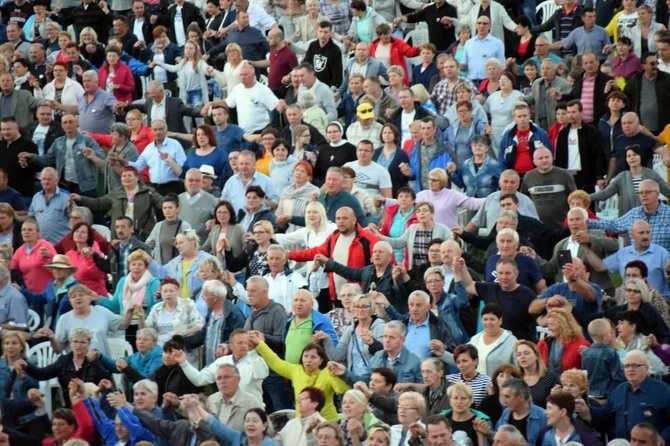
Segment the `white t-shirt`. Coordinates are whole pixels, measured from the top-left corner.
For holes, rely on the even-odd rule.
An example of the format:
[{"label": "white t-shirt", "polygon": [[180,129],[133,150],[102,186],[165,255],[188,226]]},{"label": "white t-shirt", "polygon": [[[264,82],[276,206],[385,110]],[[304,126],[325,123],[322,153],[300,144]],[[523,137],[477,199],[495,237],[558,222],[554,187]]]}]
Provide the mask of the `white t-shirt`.
[{"label": "white t-shirt", "polygon": [[357,161],[353,161],[345,164],[345,166],[353,169],[356,173],[356,178],[354,184],[360,189],[366,192],[372,197],[379,195],[381,189],[388,188],[392,188],[392,183],[390,175],[388,171],[380,165],[374,161],[370,164],[366,166],[359,165]]},{"label": "white t-shirt", "polygon": [[237,108],[239,126],[247,132],[254,132],[259,131],[270,125],[270,119],[269,112],[275,109],[279,101],[272,91],[266,86],[256,81],[253,87],[247,88],[242,84],[238,84],[226,98],[226,104],[230,107]]},{"label": "white t-shirt", "polygon": [[570,128],[568,138],[568,159],[567,170],[574,171],[581,171],[581,159],[579,149],[578,129]]},{"label": "white t-shirt", "polygon": [[71,349],[69,343],[69,336],[72,331],[77,328],[87,328],[92,332],[92,336],[90,348],[96,349],[105,355],[110,356],[110,351],[107,339],[108,333],[118,331],[122,317],[99,305],[91,306],[91,313],[85,318],[81,319],[75,316],[73,311],[68,312],[61,316],[56,324],[55,337],[60,343],[68,343],[66,350],[68,353]]}]

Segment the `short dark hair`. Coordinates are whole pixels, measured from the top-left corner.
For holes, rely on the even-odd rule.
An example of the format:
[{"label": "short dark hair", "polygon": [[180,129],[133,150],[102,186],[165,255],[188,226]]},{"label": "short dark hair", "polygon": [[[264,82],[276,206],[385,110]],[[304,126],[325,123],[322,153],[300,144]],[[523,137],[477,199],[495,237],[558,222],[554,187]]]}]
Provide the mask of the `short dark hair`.
[{"label": "short dark hair", "polygon": [[386,383],[391,385],[393,388],[397,382],[397,375],[392,369],[385,367],[379,367],[374,369],[373,369],[371,373],[376,373],[382,376],[386,381]]}]

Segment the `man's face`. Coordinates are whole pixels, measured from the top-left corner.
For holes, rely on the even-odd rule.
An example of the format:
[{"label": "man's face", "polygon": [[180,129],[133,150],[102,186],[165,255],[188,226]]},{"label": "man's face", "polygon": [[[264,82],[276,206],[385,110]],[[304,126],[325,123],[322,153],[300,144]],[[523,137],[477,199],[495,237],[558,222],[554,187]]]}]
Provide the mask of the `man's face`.
[{"label": "man's face", "polygon": [[115,231],[118,239],[125,241],[130,239],[132,235],[133,231],[133,226],[127,220],[123,219],[124,220],[119,220],[115,222]]},{"label": "man's face", "polygon": [[351,233],[355,229],[356,225],[356,219],[352,210],[350,209],[339,209],[336,214],[336,225],[339,232],[346,235]]},{"label": "man's face", "polygon": [[426,428],[427,434],[427,439],[430,446],[450,446],[452,443],[452,430],[446,426],[442,421],[438,424],[428,424]]},{"label": "man's face", "polygon": [[240,377],[236,375],[233,368],[229,367],[221,367],[217,372],[216,377],[217,387],[220,392],[228,398],[234,396],[237,392],[239,388]]},{"label": "man's face", "polygon": [[631,232],[631,236],[635,242],[635,246],[639,249],[644,249],[648,248],[651,242],[651,227],[647,223],[637,222],[633,224]]},{"label": "man's face", "polygon": [[582,63],[584,71],[589,76],[593,76],[598,72],[599,66],[599,62],[596,56],[592,54],[585,54],[582,59]]},{"label": "man's face", "polygon": [[189,195],[193,196],[199,193],[202,189],[202,174],[191,173],[186,175],[186,188],[189,194]]},{"label": "man's face", "polygon": [[530,120],[530,114],[529,110],[525,108],[514,110],[514,120],[517,126],[521,130],[526,130],[529,128]]},{"label": "man's face", "polygon": [[143,2],[134,2],[132,6],[132,10],[136,18],[142,18],[145,10]]},{"label": "man's face", "polygon": [[17,123],[13,122],[3,122],[0,126],[1,131],[3,139],[7,141],[14,141],[20,136]]},{"label": "man's face", "polygon": [[255,168],[253,159],[250,155],[243,154],[238,157],[238,166],[240,173],[246,176],[250,176],[254,174]]},{"label": "man's face", "polygon": [[510,194],[515,194],[518,190],[520,183],[519,179],[514,175],[505,174],[500,176],[499,184],[501,191],[501,195]]}]

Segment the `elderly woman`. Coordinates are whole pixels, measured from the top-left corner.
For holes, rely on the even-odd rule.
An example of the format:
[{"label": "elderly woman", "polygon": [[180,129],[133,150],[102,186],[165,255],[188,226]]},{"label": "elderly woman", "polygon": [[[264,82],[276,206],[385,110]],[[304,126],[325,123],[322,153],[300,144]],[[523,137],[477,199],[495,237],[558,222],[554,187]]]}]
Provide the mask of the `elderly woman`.
[{"label": "elderly woman", "polygon": [[[397,201],[393,204],[386,203],[381,219],[377,227],[380,234],[394,238],[399,238],[412,225],[418,223],[415,208],[416,193],[413,188],[406,186],[400,188],[395,196],[397,196]],[[402,262],[404,254],[404,249],[396,249],[394,252],[395,262]]]},{"label": "elderly woman", "polygon": [[563,308],[556,308],[549,311],[547,318],[548,322],[549,336],[539,341],[538,345],[543,361],[546,365],[547,369],[559,375],[566,370],[574,368],[581,368],[581,348],[590,346],[590,343],[584,337],[582,328],[569,311]]},{"label": "elderly woman", "polygon": [[383,235],[376,228],[370,231],[379,236],[380,240],[387,241],[394,249],[407,248],[404,262],[407,269],[424,264],[428,262],[428,243],[431,239],[440,238],[443,240],[451,239],[452,237],[449,227],[440,223],[436,223],[434,219],[434,207],[432,203],[427,201],[419,201],[415,206],[417,219],[417,223],[412,225],[398,239]]},{"label": "elderly woman", "polygon": [[274,227],[276,220],[275,215],[271,208],[264,202],[265,196],[264,190],[259,185],[252,185],[247,187],[245,194],[246,202],[245,207],[239,210],[237,216],[237,220],[242,227],[248,232],[252,232],[256,223],[260,221],[269,221]]},{"label": "elderly woman", "polygon": [[4,411],[3,416],[3,423],[8,426],[17,426],[21,424],[19,417],[35,412],[32,405],[22,404],[29,400],[31,395],[31,388],[35,392],[40,384],[33,378],[27,375],[23,369],[15,367],[15,363],[20,360],[25,360],[27,348],[22,332],[8,330],[3,332],[2,341],[2,356],[0,359],[0,382],[4,383],[0,392],[0,397],[15,401],[18,403],[15,408],[11,405],[3,406]]},{"label": "elderly woman", "polygon": [[[62,389],[68,388],[71,379],[78,378],[85,382],[89,382],[97,384],[104,379],[112,380],[111,374],[105,370],[99,360],[90,361],[87,357],[88,352],[91,347],[92,331],[86,328],[76,328],[70,331],[69,340],[69,344],[71,347],[71,351],[58,357],[53,363],[43,368],[38,367],[22,359],[15,362],[15,370],[19,373],[25,372],[30,376],[41,381],[57,378]],[[67,403],[69,406],[69,399]]]},{"label": "elderly woman", "polygon": [[497,151],[499,147],[500,140],[507,127],[514,122],[512,113],[514,104],[520,99],[524,97],[523,93],[515,89],[517,82],[516,76],[509,72],[502,72],[499,76],[499,90],[489,95],[484,104],[485,111],[491,115],[491,125],[493,149]]},{"label": "elderly woman", "polygon": [[670,187],[666,181],[655,171],[644,166],[643,152],[638,145],[633,145],[626,148],[625,153],[628,169],[620,173],[609,181],[607,187],[603,190],[598,190],[589,196],[592,201],[603,201],[608,199],[613,196],[618,194],[618,198],[619,216],[623,215],[633,208],[641,205],[638,192],[640,183],[645,180],[652,180],[658,183],[660,191],[666,197],[670,196]]},{"label": "elderly woman", "polygon": [[187,222],[179,219],[179,197],[173,193],[168,193],[163,200],[162,209],[164,220],[157,222],[146,241],[147,247],[153,250],[153,259],[160,265],[164,265],[178,255],[178,251],[175,246],[174,240],[177,235],[191,229],[191,225]]},{"label": "elderly woman", "polygon": [[179,255],[174,258],[166,264],[161,266],[154,262],[151,263],[150,268],[153,276],[162,279],[168,277],[177,279],[181,286],[180,297],[186,298],[190,298],[195,290],[199,289],[202,285],[202,281],[198,274],[197,274],[200,262],[211,255],[204,251],[199,249],[199,238],[195,230],[189,229],[182,234],[178,234],[175,238],[175,242]]},{"label": "elderly woman", "polygon": [[511,363],[502,364],[496,368],[494,372],[491,375],[491,384],[488,390],[488,394],[482,401],[479,407],[480,411],[486,414],[491,418],[491,421],[495,426],[502,415],[505,406],[500,399],[500,387],[508,378],[520,378],[521,374],[518,368],[509,361]]},{"label": "elderly woman", "polygon": [[[109,135],[95,134],[88,134],[102,146],[110,147],[109,153],[115,153],[120,157],[129,161],[136,161],[139,156],[139,152],[137,148],[130,140],[130,129],[126,124],[120,123],[116,123],[112,125]],[[111,161],[107,158],[103,159],[98,157],[93,151],[88,151],[85,156],[95,164],[104,175],[105,179],[105,192],[108,193],[114,189],[122,186],[121,178],[122,164],[116,161]]]},{"label": "elderly woman", "polygon": [[147,327],[137,330],[135,338],[135,346],[137,351],[131,355],[117,360],[116,361],[107,356],[101,356],[102,365],[111,373],[124,373],[129,372],[138,373],[145,378],[150,377],[162,364],[162,348],[158,344],[158,335],[155,329]]},{"label": "elderly woman", "polygon": [[340,422],[340,426],[344,435],[344,445],[349,446],[358,445],[357,440],[364,441],[367,433],[372,427],[382,423],[373,415],[366,396],[359,390],[352,389],[346,391],[342,399],[342,412],[343,418]]},{"label": "elderly woman", "polygon": [[69,259],[73,267],[77,267],[78,271],[73,276],[100,296],[107,296],[107,273],[109,273],[109,266],[103,256],[97,243],[93,238],[93,229],[88,223],[80,222],[74,226],[73,235],[73,239],[76,247],[65,254]]},{"label": "elderly woman", "polygon": [[222,241],[225,254],[227,269],[231,271],[240,271],[245,269],[247,277],[257,275],[261,275],[267,266],[267,250],[271,244],[277,243],[274,237],[274,229],[272,224],[268,221],[259,221],[254,224],[252,234],[248,237],[249,234],[245,234],[245,239],[247,238],[251,241],[239,256],[235,257],[232,251],[230,243],[227,238]]},{"label": "elderly woman", "polygon": [[[308,344],[303,350],[299,364],[291,364],[283,360],[265,344],[263,334],[259,332],[249,332],[249,340],[255,347],[256,351],[265,361],[272,371],[283,377],[292,381],[295,397],[299,396],[301,390],[309,384],[322,390],[327,398],[321,413],[327,420],[337,420],[338,416],[333,400],[335,393],[342,393],[349,389],[349,385],[329,371],[326,367],[328,360],[326,353],[321,346],[314,344]],[[299,412],[296,411],[296,418]]]},{"label": "elderly woman", "polygon": [[473,402],[475,407],[478,407],[487,394],[487,388],[491,382],[490,376],[480,373],[477,368],[479,360],[478,351],[473,345],[468,344],[457,346],[453,354],[454,360],[460,373],[450,374],[446,377],[447,381],[453,384],[459,382],[466,383],[473,390]]},{"label": "elderly woman", "polygon": [[17,249],[13,256],[9,269],[19,272],[26,287],[29,291],[39,293],[43,292],[51,279],[51,275],[45,267],[56,254],[54,247],[47,241],[40,238],[39,226],[34,219],[28,218],[21,226],[21,234],[24,243]]},{"label": "elderly woman", "polygon": [[331,360],[346,364],[349,370],[359,375],[366,373],[370,367],[369,363],[374,353],[382,348],[382,341],[385,324],[384,320],[375,315],[376,303],[370,295],[363,294],[356,297],[353,302],[353,310],[355,317],[353,325],[343,329],[336,348],[328,335],[320,336],[327,354]]},{"label": "elderly woman", "polygon": [[409,391],[411,392],[403,392],[398,399],[397,414],[399,423],[390,427],[390,446],[408,446],[411,438],[410,427],[416,424],[424,428],[421,418],[425,410],[426,405],[426,401],[421,393]]},{"label": "elderly woman", "polygon": [[139,325],[140,329],[147,327],[154,329],[157,333],[157,344],[160,348],[175,335],[180,334],[188,336],[197,332],[203,327],[204,321],[197,309],[193,300],[186,298],[180,298],[180,286],[176,279],[169,277],[162,280],[159,292],[160,301],[153,307],[151,314],[146,318],[142,308],[138,307],[136,313],[139,319]]},{"label": "elderly woman", "polygon": [[388,68],[389,85],[384,89],[384,93],[395,99],[396,103],[398,100],[398,96],[401,90],[405,87],[404,82],[405,74],[405,70],[402,66],[398,65],[394,65]]},{"label": "elderly woman", "polygon": [[[447,187],[449,183],[449,177],[444,169],[440,168],[436,168],[429,171],[428,180],[429,188],[418,193],[416,198],[417,202],[422,201],[428,201],[434,206],[434,222],[443,224],[449,228],[458,227],[458,216],[459,208],[463,208],[473,211],[477,211],[483,204],[486,198],[473,198]],[[452,237],[440,237],[444,240]]]},{"label": "elderly woman", "polygon": [[524,340],[519,340],[515,349],[517,361],[523,379],[529,387],[532,396],[533,404],[542,407],[546,407],[546,400],[554,386],[560,383],[559,376],[553,372],[547,370],[538,347],[534,343]]},{"label": "elderly woman", "polygon": [[353,308],[353,302],[356,297],[362,294],[362,290],[359,284],[355,283],[346,283],[341,287],[338,299],[341,302],[342,308],[335,308],[327,313],[326,315],[331,321],[338,337],[341,338],[345,330],[349,327],[353,327],[355,320],[355,312]]},{"label": "elderly woman", "polygon": [[223,240],[227,240],[232,251],[233,256],[237,257],[242,254],[245,245],[244,240],[245,229],[237,223],[237,221],[233,206],[230,202],[224,200],[219,202],[215,207],[213,212],[215,217],[215,225],[210,231],[207,239],[201,250],[214,255],[221,260],[225,262],[225,257],[223,245]]},{"label": "elderly woman", "polygon": [[[288,186],[282,190],[280,200],[276,210],[277,220],[278,227],[283,228],[288,226],[287,234],[294,231],[298,228],[290,222],[294,217],[302,218],[305,214],[307,205],[311,202],[314,195],[319,193],[319,188],[311,183],[313,176],[313,167],[309,162],[303,161],[298,161],[293,170],[293,182]],[[301,224],[298,226],[305,226],[305,224]],[[296,221],[296,223],[304,223],[302,222]]]},{"label": "elderly woman", "polygon": [[486,128],[486,123],[481,121],[474,117],[472,113],[473,109],[472,103],[466,100],[457,102],[456,107],[458,113],[458,117],[455,121],[450,121],[450,125],[446,130],[444,134],[444,144],[452,148],[457,158],[453,160],[457,167],[461,167],[465,161],[471,157],[471,143],[474,136],[485,134]]},{"label": "elderly woman", "polygon": [[120,279],[113,297],[109,299],[104,298],[99,300],[99,304],[113,311],[122,315],[131,326],[126,332],[126,339],[130,342],[134,341],[134,335],[137,329],[138,321],[137,315],[132,314],[137,307],[143,307],[148,315],[155,302],[155,294],[157,293],[160,283],[159,279],[153,277],[149,269],[152,259],[149,254],[141,250],[137,250],[129,254],[126,260],[128,267],[128,275]]},{"label": "elderly woman", "polygon": [[576,402],[574,396],[569,393],[561,390],[560,392],[552,393],[547,399],[545,414],[547,418],[547,427],[540,432],[536,444],[539,446],[559,446],[571,442],[581,443],[585,446],[598,446],[602,444],[598,434],[587,424],[578,418],[574,417],[576,406]]},{"label": "elderly woman", "polygon": [[477,198],[485,198],[492,193],[498,190],[498,185],[500,176],[503,172],[503,168],[498,161],[487,155],[490,148],[490,142],[489,138],[483,135],[474,135],[471,140],[471,150],[472,156],[469,158],[452,174],[451,179],[454,184],[463,189],[467,196]]},{"label": "elderly woman", "polygon": [[[451,408],[442,413],[449,419],[454,432],[458,431],[465,432],[473,445],[477,444],[482,446],[485,444],[484,437],[488,435],[493,426],[488,415],[472,408],[473,402],[473,389],[466,383],[458,382],[447,388],[447,394]],[[484,427],[480,427],[479,420],[483,420],[488,426],[488,432]]]},{"label": "elderly woman", "polygon": [[108,92],[113,93],[117,100],[126,103],[132,102],[132,95],[135,89],[135,83],[133,75],[130,68],[125,64],[120,61],[122,49],[116,46],[108,46],[105,50],[106,63],[101,66],[98,72],[99,87]]}]

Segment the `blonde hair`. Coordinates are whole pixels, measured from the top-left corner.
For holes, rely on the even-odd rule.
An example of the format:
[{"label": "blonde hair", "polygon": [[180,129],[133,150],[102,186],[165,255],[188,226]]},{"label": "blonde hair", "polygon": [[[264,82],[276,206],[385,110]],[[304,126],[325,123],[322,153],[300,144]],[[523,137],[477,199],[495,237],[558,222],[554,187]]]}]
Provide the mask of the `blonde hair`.
[{"label": "blonde hair", "polygon": [[556,324],[560,327],[560,340],[564,342],[568,342],[584,338],[583,334],[583,330],[571,312],[564,308],[556,308],[549,311],[547,315],[547,319],[553,319]]}]

